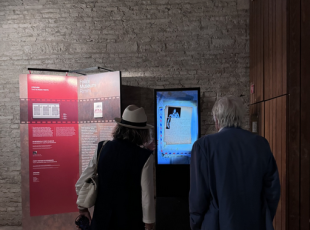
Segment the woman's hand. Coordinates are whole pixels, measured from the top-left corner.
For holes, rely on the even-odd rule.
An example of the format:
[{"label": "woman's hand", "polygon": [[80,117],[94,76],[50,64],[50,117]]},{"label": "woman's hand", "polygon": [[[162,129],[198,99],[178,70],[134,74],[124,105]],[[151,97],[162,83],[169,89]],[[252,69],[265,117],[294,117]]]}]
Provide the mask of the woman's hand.
[{"label": "woman's hand", "polygon": [[150,144],[146,146],[146,148],[152,151],[156,150],[155,149],[155,140],[153,140]]},{"label": "woman's hand", "polygon": [[145,230],[153,230],[154,228],[154,223],[150,224],[145,223]]},{"label": "woman's hand", "polygon": [[89,226],[91,223],[91,216],[89,211],[86,207],[85,209],[80,209],[79,211],[80,215],[82,215],[88,218],[89,222]]}]

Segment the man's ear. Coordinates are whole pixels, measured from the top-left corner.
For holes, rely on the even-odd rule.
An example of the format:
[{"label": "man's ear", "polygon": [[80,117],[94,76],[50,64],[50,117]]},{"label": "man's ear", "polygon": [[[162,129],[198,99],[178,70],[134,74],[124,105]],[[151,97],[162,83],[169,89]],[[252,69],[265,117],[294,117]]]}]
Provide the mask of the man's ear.
[{"label": "man's ear", "polygon": [[214,118],[215,122],[215,127],[218,132],[220,129],[218,122],[218,119],[216,118]]}]

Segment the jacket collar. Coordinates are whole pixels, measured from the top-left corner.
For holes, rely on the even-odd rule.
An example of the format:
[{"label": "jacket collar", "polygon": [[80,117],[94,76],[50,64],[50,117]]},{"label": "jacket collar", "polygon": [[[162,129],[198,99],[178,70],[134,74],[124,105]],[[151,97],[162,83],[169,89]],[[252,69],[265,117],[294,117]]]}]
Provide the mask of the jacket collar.
[{"label": "jacket collar", "polygon": [[242,128],[238,126],[238,127],[233,126],[229,126],[227,127],[223,127],[217,132],[220,132],[224,130],[233,129],[240,129]]}]

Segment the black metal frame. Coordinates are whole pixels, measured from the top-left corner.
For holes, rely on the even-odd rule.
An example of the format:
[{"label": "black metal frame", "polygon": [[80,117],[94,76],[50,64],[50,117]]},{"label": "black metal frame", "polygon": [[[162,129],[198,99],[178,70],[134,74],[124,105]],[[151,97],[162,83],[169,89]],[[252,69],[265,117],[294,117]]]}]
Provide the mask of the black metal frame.
[{"label": "black metal frame", "polygon": [[49,69],[35,68],[28,68],[28,71],[39,71],[46,72],[44,71],[49,72],[62,72],[66,73],[70,71],[69,70],[65,70],[53,69]]},{"label": "black metal frame", "polygon": [[109,72],[113,72],[114,71],[103,67],[92,67],[88,68],[75,70],[71,70],[68,72],[75,73],[86,75],[85,73],[82,72],[87,72],[99,70],[105,70]]},{"label": "black metal frame", "polygon": [[[190,168],[189,164],[176,165],[172,165],[158,164],[158,150],[156,144],[156,152],[155,156],[156,160],[156,189],[157,197],[187,197],[189,192],[190,172],[189,173]],[[155,140],[157,144],[157,134],[157,92],[170,91],[194,91],[192,90],[198,91],[198,134],[199,139],[201,135],[201,131],[200,124],[201,126],[200,105],[200,90],[199,86],[194,88],[158,89],[154,89],[154,106],[155,120],[154,122],[155,126],[154,130]],[[176,175],[172,181],[168,175]]]},{"label": "black metal frame", "polygon": [[103,67],[91,67],[89,68],[82,69],[76,70],[67,70],[51,69],[35,68],[28,68],[28,71],[35,71],[50,72],[54,72],[71,73],[76,73],[82,75],[88,75],[82,72],[86,72],[98,70],[105,70],[110,72],[114,71]]}]

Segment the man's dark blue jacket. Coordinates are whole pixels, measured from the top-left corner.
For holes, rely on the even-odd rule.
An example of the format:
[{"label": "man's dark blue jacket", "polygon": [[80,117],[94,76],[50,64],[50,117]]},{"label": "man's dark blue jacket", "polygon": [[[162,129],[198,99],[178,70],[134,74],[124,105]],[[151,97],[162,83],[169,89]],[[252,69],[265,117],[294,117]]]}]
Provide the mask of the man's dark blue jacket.
[{"label": "man's dark blue jacket", "polygon": [[189,196],[190,216],[190,223],[193,230],[199,229],[206,230],[273,230],[272,222],[275,215],[280,196],[280,188],[279,177],[276,163],[268,143],[266,139],[262,137],[249,132],[240,128],[227,127],[215,134],[205,136],[196,141],[193,147],[190,168],[190,192]]}]

